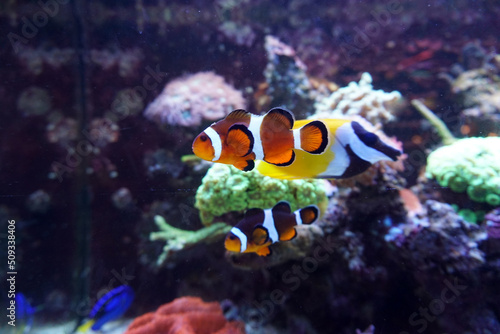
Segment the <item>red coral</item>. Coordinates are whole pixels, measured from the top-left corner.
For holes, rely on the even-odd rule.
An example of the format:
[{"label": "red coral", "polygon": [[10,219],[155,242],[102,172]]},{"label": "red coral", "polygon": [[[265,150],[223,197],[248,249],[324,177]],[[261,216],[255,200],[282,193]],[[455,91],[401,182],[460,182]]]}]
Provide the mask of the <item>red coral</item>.
[{"label": "red coral", "polygon": [[124,334],[155,334],[159,333],[166,334],[244,334],[243,324],[236,322],[228,322],[224,316],[221,308],[218,302],[205,303],[200,298],[194,297],[181,297],[170,303],[160,306],[156,312],[151,312],[143,315],[135,319]]}]

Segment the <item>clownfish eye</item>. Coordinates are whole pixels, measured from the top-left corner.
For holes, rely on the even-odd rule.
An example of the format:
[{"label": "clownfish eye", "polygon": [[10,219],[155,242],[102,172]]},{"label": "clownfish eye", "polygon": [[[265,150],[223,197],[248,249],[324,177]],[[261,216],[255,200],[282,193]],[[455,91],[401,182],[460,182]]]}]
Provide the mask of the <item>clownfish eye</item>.
[{"label": "clownfish eye", "polygon": [[236,236],[232,235],[230,235],[229,238],[231,240],[235,240],[236,238]]},{"label": "clownfish eye", "polygon": [[204,142],[208,140],[208,137],[205,135],[201,135],[200,138],[201,141]]}]

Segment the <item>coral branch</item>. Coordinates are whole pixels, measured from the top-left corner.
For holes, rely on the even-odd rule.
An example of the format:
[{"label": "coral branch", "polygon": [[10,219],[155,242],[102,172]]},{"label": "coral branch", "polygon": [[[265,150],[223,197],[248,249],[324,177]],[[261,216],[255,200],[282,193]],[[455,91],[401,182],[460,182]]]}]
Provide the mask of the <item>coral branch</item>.
[{"label": "coral branch", "polygon": [[428,108],[419,100],[414,99],[410,102],[435,128],[437,130],[443,141],[444,145],[449,145],[453,143],[457,140],[452,134],[447,127],[444,122],[440,119]]},{"label": "coral branch", "polygon": [[166,241],[163,251],[157,261],[158,266],[162,265],[172,253],[177,252],[194,245],[202,242],[207,243],[213,242],[221,238],[227,234],[232,227],[224,223],[217,223],[196,231],[183,230],[172,226],[167,223],[163,217],[156,215],[154,218],[156,225],[159,227],[160,231],[150,233],[150,240],[153,241],[162,240]]}]

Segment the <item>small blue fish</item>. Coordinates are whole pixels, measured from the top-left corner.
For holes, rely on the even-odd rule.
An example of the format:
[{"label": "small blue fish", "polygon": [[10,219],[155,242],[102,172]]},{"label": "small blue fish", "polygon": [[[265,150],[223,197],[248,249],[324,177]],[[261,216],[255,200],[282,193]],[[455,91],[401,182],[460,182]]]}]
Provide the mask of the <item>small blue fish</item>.
[{"label": "small blue fish", "polygon": [[100,330],[105,323],[118,318],[125,313],[130,306],[134,298],[134,291],[128,285],[122,285],[110,291],[98,300],[90,312],[87,321],[77,328],[77,332],[86,332],[90,328],[95,331]]},{"label": "small blue fish", "polygon": [[26,298],[23,293],[18,292],[15,296],[16,310],[16,316],[18,320],[20,325],[18,327],[20,330],[16,333],[29,333],[32,327],[35,310],[30,304]]}]

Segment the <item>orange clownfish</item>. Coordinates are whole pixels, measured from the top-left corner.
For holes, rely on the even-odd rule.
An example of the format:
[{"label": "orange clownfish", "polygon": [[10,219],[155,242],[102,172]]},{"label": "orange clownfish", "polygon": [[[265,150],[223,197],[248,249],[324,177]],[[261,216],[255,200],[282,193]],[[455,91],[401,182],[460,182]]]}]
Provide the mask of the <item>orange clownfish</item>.
[{"label": "orange clownfish", "polygon": [[252,170],[255,165],[254,160],[262,160],[277,166],[289,166],[295,161],[295,150],[302,151],[315,155],[322,154],[328,145],[328,131],[325,124],[319,121],[311,121],[299,128],[293,128],[295,121],[293,114],[289,111],[281,108],[273,108],[263,116],[255,115],[240,109],[232,112],[223,119],[211,125],[195,138],[192,148],[195,155],[205,160],[232,165],[241,170],[246,171]]},{"label": "orange clownfish", "polygon": [[[396,161],[401,154],[399,150],[385,143],[375,134],[366,130],[359,122],[343,119],[321,119],[314,122],[321,122],[326,125],[328,132],[328,144],[324,153],[317,155],[312,155],[302,151],[296,151],[294,162],[287,166],[275,166],[262,161],[255,168],[261,174],[275,178],[286,179],[325,178],[348,178],[364,172],[373,164],[379,161],[386,160]],[[300,120],[295,123],[295,128],[307,125],[312,120]]]},{"label": "orange clownfish", "polygon": [[297,234],[294,226],[305,224],[312,224],[319,218],[319,210],[317,206],[311,205],[293,212],[291,210],[289,203],[285,201],[281,201],[270,209],[250,209],[246,211],[245,216],[236,226],[232,228],[226,237],[225,242],[225,247],[228,251],[246,253],[256,253],[261,256],[267,256],[271,254],[270,245],[280,241],[287,241],[293,239]]}]

